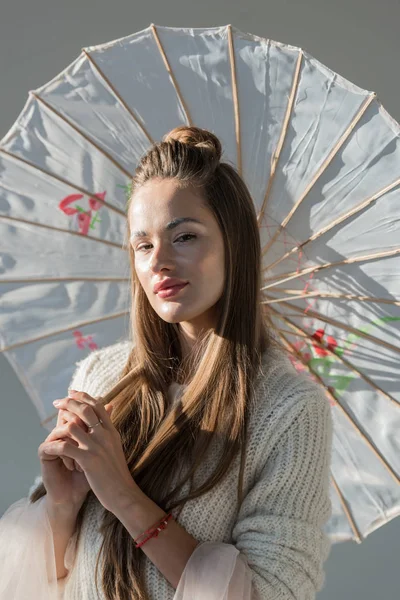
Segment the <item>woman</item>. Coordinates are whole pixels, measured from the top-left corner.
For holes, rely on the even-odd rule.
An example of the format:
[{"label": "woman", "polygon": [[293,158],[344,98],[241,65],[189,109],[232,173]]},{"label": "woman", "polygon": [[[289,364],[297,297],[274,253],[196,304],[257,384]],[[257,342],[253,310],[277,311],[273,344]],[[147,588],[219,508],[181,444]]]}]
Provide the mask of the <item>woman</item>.
[{"label": "woman", "polygon": [[[234,168],[221,160],[221,143],[211,132],[194,127],[178,127],[149,149],[136,169],[126,217],[132,278],[132,339],[95,351],[79,363],[70,387],[78,391],[60,400],[57,426],[39,447],[43,480],[28,499],[18,500],[0,520],[0,543],[5,548],[0,599],[23,599],[23,590],[35,590],[34,598],[129,600],[133,599],[216,600],[313,600],[325,581],[323,566],[332,545],[323,528],[331,515],[329,472],[332,437],[331,407],[321,387],[304,374],[298,374],[274,337],[272,326],[260,303],[261,249],[254,203],[244,182]],[[100,399],[132,369],[136,375],[106,408]],[[18,559],[18,575],[7,577]]]}]

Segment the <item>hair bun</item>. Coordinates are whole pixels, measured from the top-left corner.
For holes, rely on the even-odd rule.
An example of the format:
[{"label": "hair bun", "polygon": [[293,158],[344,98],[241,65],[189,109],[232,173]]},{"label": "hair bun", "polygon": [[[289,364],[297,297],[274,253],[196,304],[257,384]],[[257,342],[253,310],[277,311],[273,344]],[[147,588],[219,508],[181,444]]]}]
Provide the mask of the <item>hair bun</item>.
[{"label": "hair bun", "polygon": [[173,140],[199,148],[204,148],[212,152],[216,157],[219,162],[222,155],[222,146],[217,136],[208,130],[199,128],[194,126],[187,126],[183,125],[172,129],[169,133],[164,136],[163,141],[166,142]]}]

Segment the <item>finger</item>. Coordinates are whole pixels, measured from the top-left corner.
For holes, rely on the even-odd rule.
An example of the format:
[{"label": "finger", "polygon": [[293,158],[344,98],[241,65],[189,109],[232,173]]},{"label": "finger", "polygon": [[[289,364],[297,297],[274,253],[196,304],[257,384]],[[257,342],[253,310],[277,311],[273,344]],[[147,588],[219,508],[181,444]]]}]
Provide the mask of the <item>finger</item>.
[{"label": "finger", "polygon": [[93,409],[97,416],[97,420],[101,419],[105,428],[114,429],[113,425],[109,416],[110,411],[106,409],[106,406],[112,409],[112,405],[113,404],[109,403],[105,406],[103,402],[104,398],[100,396],[95,398],[84,392],[77,392],[73,390],[69,390],[69,395],[73,397],[73,399],[89,404]]},{"label": "finger", "polygon": [[74,445],[70,439],[65,439],[61,440],[57,440],[45,443],[43,447],[43,451],[47,454],[61,456],[65,456],[75,460],[78,464],[82,463],[82,459],[84,459],[85,451],[81,449]]},{"label": "finger", "polygon": [[70,390],[69,394],[74,398],[68,397],[63,399],[57,407],[70,409],[81,417],[88,426],[92,426],[96,422],[101,419],[103,423],[103,427],[113,432],[114,427],[108,413],[103,404],[84,392],[74,392]]},{"label": "finger", "polygon": [[69,422],[59,427],[57,427],[52,431],[52,435],[50,440],[51,442],[68,438],[77,446],[82,445],[86,447],[90,442],[90,437],[87,432],[83,431],[82,427],[81,427],[74,422]]},{"label": "finger", "polygon": [[[59,409],[58,414],[57,423],[56,427],[63,425],[68,422],[73,422],[82,427],[84,431],[88,431],[86,424],[76,415],[66,410]],[[66,468],[71,471],[77,470],[83,472],[74,460],[68,457],[63,456],[59,458],[61,458]],[[52,440],[57,439],[52,435],[53,431],[47,439]]]},{"label": "finger", "polygon": [[[104,398],[100,396],[96,398],[91,397],[90,395],[83,392],[78,392],[78,394],[81,394],[84,401],[88,401],[93,406],[98,418],[102,420],[103,426],[113,432],[115,429],[110,417],[113,407],[112,403],[110,402],[105,405],[104,402]],[[73,396],[75,397],[76,393],[70,389],[70,393],[72,391]]]},{"label": "finger", "polygon": [[94,405],[94,400],[92,404],[87,401],[85,402],[70,398],[71,397],[65,397],[67,398],[59,399],[55,404],[56,408],[63,409],[64,411],[68,411],[78,416],[84,422],[87,427],[89,427],[98,421],[99,419],[95,410]]},{"label": "finger", "polygon": [[62,460],[66,468],[71,471],[75,470],[75,462],[73,459],[63,456],[58,457]]},{"label": "finger", "polygon": [[73,460],[74,468],[80,472],[84,473],[83,472],[83,470],[75,460]]},{"label": "finger", "polygon": [[[65,411],[59,410],[58,413],[57,418],[57,422],[56,427],[61,425],[65,423],[67,420],[65,415],[70,414]],[[74,461],[71,459],[67,457],[60,457],[65,466],[68,470],[73,471],[74,469]]]},{"label": "finger", "polygon": [[88,428],[86,424],[79,416],[74,413],[73,413],[68,410],[61,409],[60,408],[59,413],[61,413],[60,423],[57,423],[57,427],[63,425],[68,422],[72,422],[78,425],[79,426],[86,432],[88,431]]},{"label": "finger", "polygon": [[[86,430],[86,426],[78,416],[71,413],[67,411],[60,410],[57,425],[58,426],[64,425],[66,423],[72,421],[72,420],[78,424]],[[76,464],[74,460],[70,458],[63,456],[62,455],[61,459],[68,470],[73,471],[76,469]]]}]

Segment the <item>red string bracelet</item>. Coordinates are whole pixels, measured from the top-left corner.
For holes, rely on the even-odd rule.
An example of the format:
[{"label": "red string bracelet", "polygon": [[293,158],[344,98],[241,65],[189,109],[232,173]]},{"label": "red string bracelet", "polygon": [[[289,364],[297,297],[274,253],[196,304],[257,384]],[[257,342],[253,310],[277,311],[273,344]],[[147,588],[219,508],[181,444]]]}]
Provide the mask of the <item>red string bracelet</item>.
[{"label": "red string bracelet", "polygon": [[[166,529],[168,521],[172,518],[172,513],[168,513],[168,514],[163,516],[157,523],[147,530],[140,535],[134,540],[135,548],[139,548],[146,542],[150,539],[154,537],[158,537],[159,531]],[[140,538],[147,534],[151,534],[146,538],[142,542],[138,543],[137,542]]]}]

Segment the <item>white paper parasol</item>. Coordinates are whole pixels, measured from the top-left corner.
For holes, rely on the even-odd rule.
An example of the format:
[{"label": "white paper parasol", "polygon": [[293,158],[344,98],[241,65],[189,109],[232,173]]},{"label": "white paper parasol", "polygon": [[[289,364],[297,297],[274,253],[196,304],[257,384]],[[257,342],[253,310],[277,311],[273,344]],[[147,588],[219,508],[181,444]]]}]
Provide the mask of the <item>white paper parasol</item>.
[{"label": "white paper parasol", "polygon": [[333,542],[353,539],[358,542],[400,513],[400,350],[400,127],[382,107],[375,93],[359,88],[325,66],[301,49],[244,33],[231,26],[197,29],[151,26],[142,31],[106,44],[85,48],[77,59],[51,81],[31,93],[18,119],[0,144],[0,348],[21,380],[46,428],[54,428],[52,399],[64,396],[76,363],[93,350],[125,339],[129,328],[129,265],[126,250],[126,195],[136,163],[149,146],[179,124],[191,124],[214,131],[222,141],[225,160],[238,168],[249,188],[257,208],[264,261],[263,301],[297,369],[306,370],[325,387],[331,403],[335,428],[331,473],[332,518],[326,528]]}]

